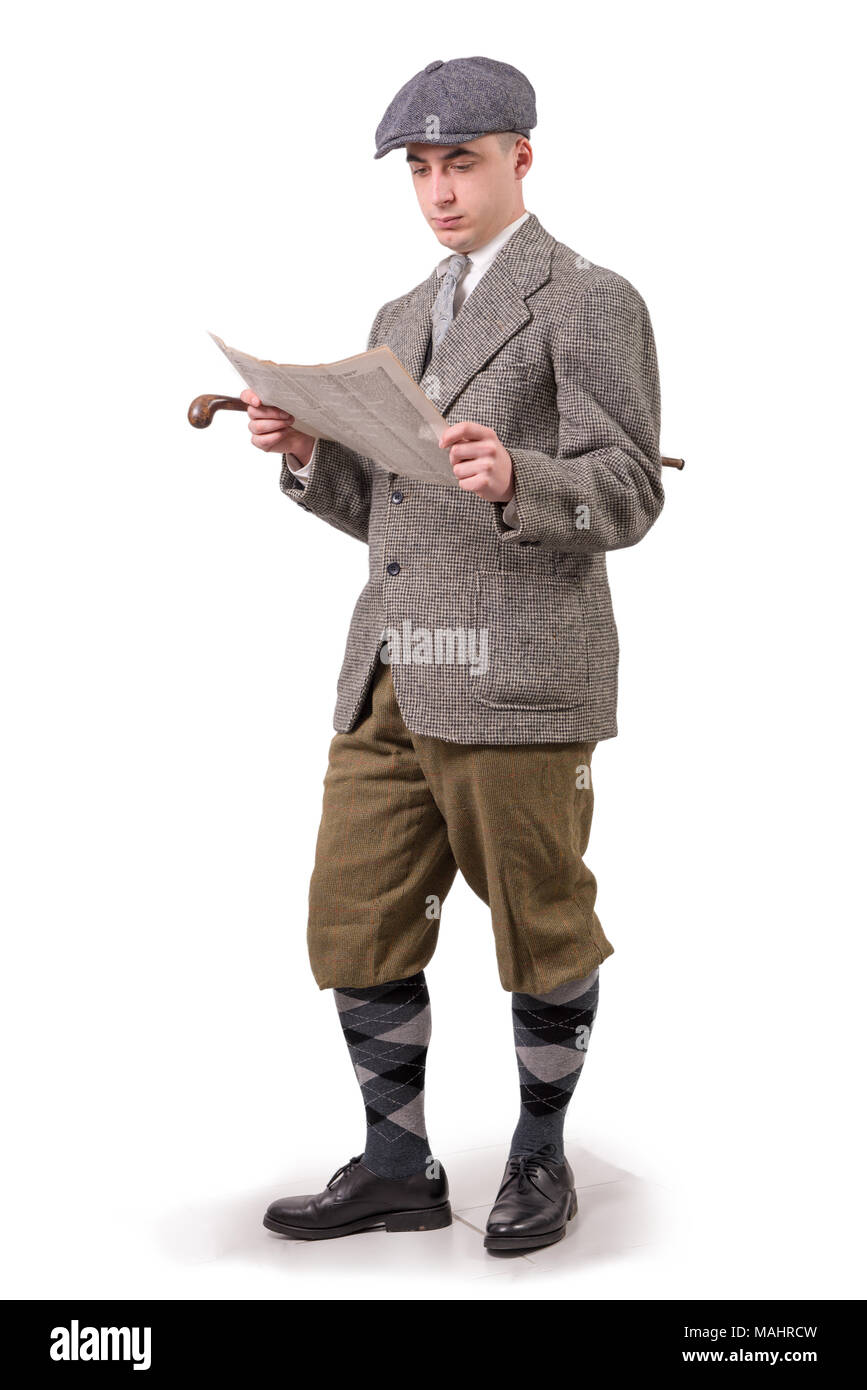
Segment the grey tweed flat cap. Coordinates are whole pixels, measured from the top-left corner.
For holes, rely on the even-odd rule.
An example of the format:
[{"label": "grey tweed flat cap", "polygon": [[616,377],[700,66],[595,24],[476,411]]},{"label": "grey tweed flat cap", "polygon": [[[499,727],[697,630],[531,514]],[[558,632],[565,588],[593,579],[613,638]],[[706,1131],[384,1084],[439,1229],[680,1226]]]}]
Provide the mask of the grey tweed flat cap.
[{"label": "grey tweed flat cap", "polygon": [[535,92],[527,78],[513,66],[481,56],[446,61],[436,60],[429,63],[400,89],[389,105],[376,131],[376,159],[409,143],[456,144],[498,131],[514,131],[527,137],[536,124]]}]

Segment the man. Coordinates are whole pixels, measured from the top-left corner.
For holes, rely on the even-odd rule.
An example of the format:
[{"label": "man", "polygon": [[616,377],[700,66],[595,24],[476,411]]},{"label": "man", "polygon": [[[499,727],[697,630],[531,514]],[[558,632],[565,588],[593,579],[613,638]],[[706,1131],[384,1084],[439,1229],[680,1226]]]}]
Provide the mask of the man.
[{"label": "man", "polygon": [[447,1176],[431,1154],[422,1105],[431,1011],[424,971],[436,945],[440,908],[458,869],[490,908],[501,984],[511,994],[521,1100],[519,1118],[484,1242],[490,1250],[528,1250],[560,1240],[577,1208],[574,1177],[563,1148],[563,1118],[580,1073],[597,1006],[599,964],[614,951],[595,913],[596,881],[584,862],[594,801],[589,768],[597,741],[615,736],[618,647],[604,552],[639,542],[663,507],[659,446],[659,387],[653,333],[644,300],[627,280],[557,242],[523,206],[523,180],[531,167],[536,95],[526,77],[508,64],[475,57],[430,63],[397,93],[378,128],[376,158],[403,147],[420,208],[447,254],[425,281],[378,311],[367,347],[387,344],[449,422],[441,438],[458,486],[442,486],[390,474],[348,448],[295,431],[292,416],[244,392],[254,446],[282,454],[281,489],[300,507],[370,546],[370,578],[355,607],[340,680],[310,896],[308,944],[316,982],[333,993],[366,1106],[367,1143],[317,1195],[275,1200],[263,1220],[266,1228],[304,1239],[328,1238],[364,1229],[425,1230],[450,1224]]}]

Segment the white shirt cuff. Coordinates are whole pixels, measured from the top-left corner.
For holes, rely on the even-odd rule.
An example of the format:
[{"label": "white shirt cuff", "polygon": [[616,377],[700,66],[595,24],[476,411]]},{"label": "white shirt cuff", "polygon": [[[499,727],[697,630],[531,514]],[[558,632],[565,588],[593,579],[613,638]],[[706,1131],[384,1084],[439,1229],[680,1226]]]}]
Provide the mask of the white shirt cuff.
[{"label": "white shirt cuff", "polygon": [[293,476],[305,483],[309,478],[310,464],[302,465],[299,459],[292,453],[286,453],[286,459]]}]

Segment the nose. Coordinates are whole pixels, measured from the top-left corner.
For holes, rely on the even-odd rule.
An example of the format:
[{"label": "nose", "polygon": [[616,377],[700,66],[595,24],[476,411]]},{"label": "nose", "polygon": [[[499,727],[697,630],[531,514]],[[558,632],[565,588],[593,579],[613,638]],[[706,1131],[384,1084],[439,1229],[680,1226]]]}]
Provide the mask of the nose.
[{"label": "nose", "polygon": [[433,181],[432,192],[432,202],[436,207],[447,206],[452,200],[449,181],[447,176],[434,170],[432,177]]}]

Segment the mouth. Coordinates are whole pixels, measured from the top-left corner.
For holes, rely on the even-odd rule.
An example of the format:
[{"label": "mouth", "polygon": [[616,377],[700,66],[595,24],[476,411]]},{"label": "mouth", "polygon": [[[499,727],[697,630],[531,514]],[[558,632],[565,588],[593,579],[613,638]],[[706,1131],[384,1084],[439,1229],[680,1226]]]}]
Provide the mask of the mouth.
[{"label": "mouth", "polygon": [[462,215],[450,216],[452,217],[435,218],[433,219],[436,225],[440,227],[448,227],[454,225],[460,220]]}]

